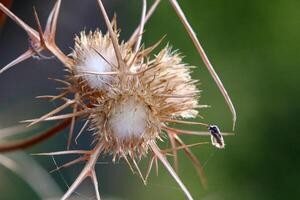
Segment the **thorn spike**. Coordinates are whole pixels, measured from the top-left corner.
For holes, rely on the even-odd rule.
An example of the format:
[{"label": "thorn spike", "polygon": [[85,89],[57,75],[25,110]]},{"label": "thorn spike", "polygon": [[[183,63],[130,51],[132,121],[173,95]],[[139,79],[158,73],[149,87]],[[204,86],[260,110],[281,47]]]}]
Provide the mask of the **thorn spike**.
[{"label": "thorn spike", "polygon": [[[148,23],[147,22],[150,18],[156,9],[160,2],[160,0],[156,0],[152,5],[146,15],[144,24]],[[131,45],[135,43],[137,39],[139,34],[140,27],[141,23],[135,30],[128,41],[129,45],[130,43]]]},{"label": "thorn spike", "polygon": [[178,184],[186,196],[188,200],[193,200],[193,198],[185,186],[176,173],[169,163],[165,157],[160,151],[159,147],[157,146],[155,142],[151,142],[150,144],[151,148],[152,149],[154,153],[157,157],[162,163],[170,174]]},{"label": "thorn spike", "polygon": [[213,67],[208,58],[194,31],[193,30],[181,8],[176,0],[169,0],[169,1],[180,19],[193,43],[202,59],[206,67],[217,85],[222,94],[225,99],[228,106],[232,114],[233,128],[234,131],[236,120],[236,112],[233,104],[224,86]]},{"label": "thorn spike", "polygon": [[139,28],[138,38],[135,46],[135,52],[139,52],[137,51],[139,50],[142,39],[142,35],[144,31],[145,20],[147,7],[147,3],[146,0],[143,0],[142,12],[141,19],[140,23]]},{"label": "thorn spike", "polygon": [[[98,144],[91,152],[89,159],[85,166],[79,175],[73,183],[68,190],[61,199],[62,200],[67,200],[71,195],[71,194],[75,192],[75,191],[82,182],[88,177],[92,177],[92,179],[96,178],[95,177],[95,173],[93,176],[95,164],[97,163],[97,160],[99,156],[102,151],[102,147],[101,144]],[[95,186],[96,188],[96,185],[98,189],[98,184],[93,180],[93,182]],[[98,194],[97,194],[97,198],[99,197],[100,199],[100,195]],[[100,192],[95,188],[98,193]]]},{"label": "thorn spike", "polygon": [[114,31],[113,30],[112,26],[109,19],[106,11],[103,5],[102,0],[97,0],[101,10],[103,16],[105,20],[105,22],[107,26],[108,31],[113,45],[115,52],[119,67],[120,67],[121,71],[123,71],[124,73],[125,68],[125,64],[122,59],[122,57],[118,43],[118,39]]},{"label": "thorn spike", "polygon": [[179,137],[180,136],[174,135],[174,139],[175,139],[177,143],[183,146],[187,146],[184,148],[183,149],[184,151],[187,156],[192,162],[193,163],[196,170],[200,178],[201,183],[205,189],[206,187],[207,189],[207,183],[203,167],[200,162],[197,158],[192,152],[189,148]]},{"label": "thorn spike", "polygon": [[37,12],[34,6],[33,8],[35,20],[37,27],[39,35],[40,40],[38,41],[40,41],[40,45],[38,45],[42,48],[45,47],[45,43],[44,39],[43,32],[40,22]]},{"label": "thorn spike", "polygon": [[178,158],[176,143],[173,135],[175,134],[170,131],[168,131],[168,134],[172,149],[173,159],[173,163],[176,174],[177,172],[177,175],[179,171],[178,168],[179,170],[178,165]]},{"label": "thorn spike", "polygon": [[29,49],[21,55],[10,63],[8,64],[0,70],[0,74],[4,73],[7,70],[13,67],[19,63],[21,63],[21,62],[26,60],[31,57],[35,54],[31,49]]},{"label": "thorn spike", "polygon": [[0,4],[0,10],[3,12],[9,17],[17,24],[26,31],[30,38],[37,40],[39,39],[38,34],[36,31],[29,26],[22,20],[15,15],[1,3]]}]

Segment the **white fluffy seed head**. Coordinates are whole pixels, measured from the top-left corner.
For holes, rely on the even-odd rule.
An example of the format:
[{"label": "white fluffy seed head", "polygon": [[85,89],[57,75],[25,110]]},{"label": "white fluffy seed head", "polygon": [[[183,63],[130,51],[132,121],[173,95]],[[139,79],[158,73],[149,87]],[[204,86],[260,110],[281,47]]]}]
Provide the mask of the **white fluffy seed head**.
[{"label": "white fluffy seed head", "polygon": [[[76,65],[76,69],[79,74],[84,74],[84,78],[87,82],[90,87],[94,89],[103,89],[108,86],[107,85],[112,83],[114,79],[113,75],[98,75],[89,73],[89,72],[98,73],[100,74],[104,72],[112,72],[113,70],[112,66],[110,65],[116,65],[116,59],[113,51],[111,51],[110,48],[100,52],[103,57],[102,57],[93,50],[89,49],[87,49],[83,52],[84,54],[84,58],[81,62]],[[102,58],[104,57],[105,59]]]},{"label": "white fluffy seed head", "polygon": [[109,125],[112,132],[119,141],[126,140],[128,140],[132,138],[136,138],[138,139],[142,137],[147,125],[147,110],[146,106],[142,103],[138,101],[133,97],[130,97],[124,101],[120,104],[115,107],[111,113],[111,115],[108,121],[108,125]]},{"label": "white fluffy seed head", "polygon": [[[75,49],[72,55],[75,61],[74,65],[75,73],[86,82],[89,87],[95,90],[107,90],[109,86],[113,84],[116,80],[116,75],[103,75],[103,73],[116,71],[116,67],[118,63],[117,60],[112,42],[108,34],[104,35],[98,31],[87,33],[81,32],[80,36],[75,38]],[[124,54],[127,52],[121,52]],[[124,50],[124,48],[121,49]]]}]

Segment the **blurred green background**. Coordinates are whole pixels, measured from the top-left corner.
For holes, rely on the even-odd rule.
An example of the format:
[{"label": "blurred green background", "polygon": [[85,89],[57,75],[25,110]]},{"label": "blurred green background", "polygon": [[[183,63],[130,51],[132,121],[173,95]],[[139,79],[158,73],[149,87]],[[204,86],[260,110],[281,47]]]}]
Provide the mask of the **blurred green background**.
[{"label": "blurred green background", "polygon": [[[225,150],[219,150],[210,145],[203,145],[192,149],[203,164],[208,182],[206,191],[201,185],[199,179],[190,161],[180,152],[180,176],[196,200],[223,200],[298,199],[300,195],[299,125],[300,67],[300,0],[254,0],[250,1],[228,0],[212,0],[208,1],[194,0],[185,1],[179,0],[181,6],[203,45],[212,63],[223,82],[235,105],[238,117],[235,137],[225,137],[226,146]],[[0,76],[0,128],[16,125],[21,120],[36,117],[56,106],[41,100],[34,99],[35,96],[45,94],[56,94],[55,85],[48,77],[63,77],[62,66],[57,60],[44,61],[29,60]],[[185,56],[184,61],[198,67],[194,70],[193,77],[201,82],[200,88],[203,92],[200,100],[202,104],[209,104],[211,108],[202,110],[203,121],[216,124],[224,131],[231,132],[231,115],[220,93],[201,60],[178,18],[167,1],[163,1],[147,25],[144,40],[146,46],[152,44],[167,34],[162,46],[168,42]],[[101,193],[104,199],[144,200],[163,199],[181,200],[185,197],[176,184],[160,165],[158,178],[153,172],[146,188],[138,176],[132,175],[125,163],[118,164],[98,164],[97,169]],[[95,0],[84,1],[74,0],[64,0],[62,6],[59,21],[57,42],[64,52],[70,52],[73,45],[73,38],[81,29],[94,30],[97,26],[102,30],[106,30]],[[0,40],[0,67],[4,66],[27,48],[26,34],[9,19],[1,29]],[[105,0],[105,4],[110,14],[117,13],[119,26],[122,30],[121,37],[126,41],[138,23],[141,10],[141,2],[136,0],[115,0],[111,1]],[[25,182],[5,167],[0,167],[0,200],[9,200],[27,199],[34,200],[39,198]],[[44,23],[54,1],[25,1],[15,0],[11,10],[31,25],[34,25],[31,6],[35,5]],[[28,153],[61,150],[65,148],[67,131],[26,151]],[[66,183],[71,184],[82,165],[78,165],[51,175],[62,191],[67,189]],[[46,171],[56,168],[51,157],[45,158],[33,157]],[[184,137],[186,143],[209,141],[209,138],[197,137]],[[71,158],[58,157],[56,160],[60,165]],[[35,130],[43,130],[51,124],[44,124]],[[82,145],[88,144],[89,138],[82,138]],[[78,199],[87,199],[85,195],[77,196]],[[101,159],[109,162],[110,157]],[[141,168],[147,168],[144,162]],[[32,133],[27,131],[25,137]]]}]

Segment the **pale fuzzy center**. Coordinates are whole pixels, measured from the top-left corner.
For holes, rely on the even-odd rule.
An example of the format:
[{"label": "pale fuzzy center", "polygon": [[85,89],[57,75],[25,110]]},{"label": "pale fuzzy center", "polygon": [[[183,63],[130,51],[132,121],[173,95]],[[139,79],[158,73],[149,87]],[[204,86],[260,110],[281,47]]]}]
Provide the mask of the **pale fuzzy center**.
[{"label": "pale fuzzy center", "polygon": [[[109,48],[99,53],[101,53],[102,57],[93,50],[87,49],[84,52],[84,58],[78,66],[77,64],[77,69],[79,74],[84,74],[84,78],[87,82],[90,87],[94,89],[104,89],[113,82],[114,78],[114,75],[105,75],[100,73],[107,72],[112,72],[113,70],[112,66],[110,65],[116,65],[117,61],[113,50],[112,51],[110,47]],[[99,73],[99,75],[95,74],[93,73]]]},{"label": "pale fuzzy center", "polygon": [[139,102],[135,99],[132,96],[125,101],[115,107],[108,122],[109,125],[115,137],[120,140],[124,140],[134,138],[140,138],[143,134],[146,128],[147,124],[147,110],[145,105]]}]

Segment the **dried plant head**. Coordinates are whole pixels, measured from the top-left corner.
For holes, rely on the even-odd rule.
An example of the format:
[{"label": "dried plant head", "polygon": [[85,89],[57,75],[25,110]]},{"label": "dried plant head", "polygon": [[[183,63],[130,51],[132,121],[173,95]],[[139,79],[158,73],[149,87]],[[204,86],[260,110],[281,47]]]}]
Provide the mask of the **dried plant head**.
[{"label": "dried plant head", "polygon": [[[75,89],[81,102],[86,102],[86,108],[90,104],[94,105],[94,110],[89,117],[98,142],[102,143],[105,151],[113,154],[114,156],[137,152],[139,158],[148,151],[148,143],[155,140],[160,137],[161,130],[164,126],[164,119],[183,118],[190,118],[195,117],[199,113],[196,109],[200,107],[197,100],[199,92],[195,85],[196,81],[192,80],[190,74],[190,66],[186,66],[182,61],[181,57],[178,53],[172,52],[171,47],[167,46],[160,51],[153,59],[148,56],[154,48],[142,49],[135,53],[133,51],[132,46],[125,42],[121,42],[120,51],[125,63],[126,71],[122,72],[118,67],[111,40],[108,32],[104,35],[98,31],[86,35],[83,31],[80,36],[76,38],[76,46],[73,55],[75,62],[70,78],[75,77],[72,85],[78,85]],[[71,91],[75,91],[73,87]]]},{"label": "dried plant head", "polygon": [[[30,122],[29,126],[45,121],[58,120],[64,121],[37,137],[19,143],[14,145],[0,146],[0,152],[27,147],[45,139],[70,125],[67,151],[38,154],[42,155],[56,155],[77,154],[81,156],[74,160],[61,166],[58,169],[70,166],[82,161],[86,161],[85,166],[71,186],[61,199],[67,199],[76,189],[85,178],[90,177],[93,182],[97,197],[99,199],[98,183],[95,171],[95,165],[100,155],[112,155],[113,161],[123,159],[134,173],[138,172],[145,185],[154,162],[160,161],[179,185],[188,199],[193,199],[190,193],[177,175],[178,166],[177,157],[177,152],[182,149],[194,165],[204,187],[206,183],[202,166],[190,148],[197,145],[206,144],[203,142],[187,145],[180,139],[180,134],[211,136],[212,144],[218,148],[224,148],[224,140],[218,126],[186,120],[197,117],[200,108],[207,107],[199,104],[200,93],[196,86],[197,81],[191,78],[192,66],[184,63],[180,54],[168,44],[156,54],[152,52],[158,48],[162,40],[147,48],[141,45],[144,26],[153,13],[160,1],[156,0],[147,13],[147,0],[143,0],[143,4],[140,24],[128,41],[120,41],[120,32],[117,28],[116,18],[110,21],[101,0],[98,3],[108,29],[106,34],[98,30],[89,32],[82,31],[75,39],[75,47],[70,56],[66,56],[55,44],[55,32],[58,14],[62,1],[58,0],[49,16],[45,31],[42,32],[36,11],[34,11],[36,21],[38,25],[38,32],[31,28],[13,14],[0,3],[0,9],[27,31],[29,37],[33,42],[26,53],[2,69],[0,73],[10,68],[23,60],[35,55],[40,55],[41,51],[48,50],[64,64],[67,74],[65,80],[56,80],[65,85],[61,93],[55,96],[49,95],[39,97],[53,100],[61,100],[65,103],[37,119],[24,121]],[[175,0],[169,1],[182,21],[209,70],[223,94],[232,112],[235,124],[235,111],[230,99],[220,80],[208,60],[201,46],[178,4]],[[76,137],[75,142],[86,129],[92,131],[94,140],[91,150],[69,150],[73,137],[75,122],[81,118],[86,119],[85,123]],[[173,123],[200,126],[206,127],[208,131],[202,132],[195,132],[171,127]],[[144,176],[140,169],[138,161],[151,154],[148,168]],[[162,150],[156,145],[161,141],[165,141],[170,140],[171,148]],[[166,155],[173,154],[174,168],[169,164]],[[71,106],[73,113],[63,114],[58,114]]]}]

